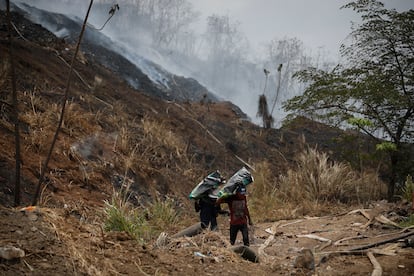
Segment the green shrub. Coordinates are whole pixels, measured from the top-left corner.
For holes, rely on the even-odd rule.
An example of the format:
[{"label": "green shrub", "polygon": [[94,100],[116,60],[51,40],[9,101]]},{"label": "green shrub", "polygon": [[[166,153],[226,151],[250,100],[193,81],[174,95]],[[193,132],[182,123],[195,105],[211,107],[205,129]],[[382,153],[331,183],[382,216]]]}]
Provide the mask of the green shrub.
[{"label": "green shrub", "polygon": [[406,179],[404,187],[402,189],[402,197],[408,201],[412,202],[412,199],[414,191],[414,185],[411,174],[410,176],[409,174]]},{"label": "green shrub", "polygon": [[411,214],[408,218],[398,224],[402,227],[407,227],[414,226],[414,214]]},{"label": "green shrub", "polygon": [[151,238],[151,228],[148,223],[145,219],[144,212],[140,212],[140,209],[134,208],[125,201],[121,200],[118,193],[116,193],[112,198],[111,202],[105,201],[104,213],[106,217],[104,223],[104,231],[124,231],[137,241],[143,242]]},{"label": "green shrub", "polygon": [[175,201],[169,198],[162,200],[157,199],[156,201],[145,208],[137,208],[130,204],[127,197],[123,196],[119,193],[115,192],[110,202],[105,200],[104,215],[105,213],[104,228],[105,231],[124,231],[137,241],[144,242],[156,237],[161,232],[176,227],[179,220],[179,215],[175,209]]}]

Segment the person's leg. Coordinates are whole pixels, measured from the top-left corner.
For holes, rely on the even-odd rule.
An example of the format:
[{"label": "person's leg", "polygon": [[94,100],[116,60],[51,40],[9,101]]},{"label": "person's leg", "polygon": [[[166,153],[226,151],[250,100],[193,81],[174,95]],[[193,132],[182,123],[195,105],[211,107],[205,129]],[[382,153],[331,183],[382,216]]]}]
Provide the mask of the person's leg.
[{"label": "person's leg", "polygon": [[243,242],[245,246],[249,246],[249,239],[248,228],[247,224],[243,224],[241,227],[241,230],[243,238]]},{"label": "person's leg", "polygon": [[218,231],[218,225],[217,221],[218,211],[218,207],[212,204],[211,212],[210,229],[213,231]]},{"label": "person's leg", "polygon": [[205,207],[203,207],[202,209],[201,207],[200,214],[200,218],[201,226],[204,230],[205,229],[208,227],[210,220],[210,218],[208,210],[207,211]]},{"label": "person's leg", "polygon": [[210,229],[213,231],[218,231],[217,219],[215,214],[212,214],[210,222]]},{"label": "person's leg", "polygon": [[238,225],[230,225],[230,242],[232,246],[233,244],[234,246],[235,242],[237,236],[238,230]]}]

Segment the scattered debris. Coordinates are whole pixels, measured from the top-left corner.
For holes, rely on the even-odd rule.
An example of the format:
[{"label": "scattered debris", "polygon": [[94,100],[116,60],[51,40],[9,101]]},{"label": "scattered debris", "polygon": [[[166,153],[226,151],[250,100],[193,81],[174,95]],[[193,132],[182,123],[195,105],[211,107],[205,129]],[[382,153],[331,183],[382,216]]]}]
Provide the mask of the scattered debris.
[{"label": "scattered debris", "polygon": [[383,271],[381,266],[375,257],[372,252],[368,252],[367,255],[371,262],[374,268],[374,270],[372,272],[371,276],[381,276]]},{"label": "scattered debris", "polygon": [[314,270],[315,266],[315,261],[314,256],[312,250],[308,248],[305,248],[301,250],[299,254],[295,259],[293,265],[295,268],[299,268],[311,270]]},{"label": "scattered debris", "polygon": [[303,237],[317,240],[323,242],[331,242],[331,240],[326,238],[321,237],[313,234],[298,234],[300,235],[296,235],[296,237]]},{"label": "scattered debris", "polygon": [[407,233],[388,239],[362,246],[351,249],[351,251],[355,251],[367,249],[381,245],[388,243],[389,243],[403,239],[408,237],[414,235],[414,231],[409,231],[411,232]]},{"label": "scattered debris", "polygon": [[161,232],[156,241],[155,245],[159,248],[163,248],[167,246],[170,240],[168,234],[164,232]]},{"label": "scattered debris", "polygon": [[252,262],[257,263],[259,262],[259,258],[257,254],[250,248],[246,246],[242,245],[240,246],[236,246],[231,248],[232,251],[239,254],[241,257]]},{"label": "scattered debris", "polygon": [[202,228],[200,223],[197,223],[193,225],[184,229],[177,233],[172,236],[172,238],[177,238],[185,236],[187,237],[191,237],[201,233],[203,229]]},{"label": "scattered debris", "polygon": [[25,256],[25,252],[21,249],[13,246],[3,246],[5,247],[0,247],[0,258],[2,258],[8,260],[16,259],[21,258]]}]

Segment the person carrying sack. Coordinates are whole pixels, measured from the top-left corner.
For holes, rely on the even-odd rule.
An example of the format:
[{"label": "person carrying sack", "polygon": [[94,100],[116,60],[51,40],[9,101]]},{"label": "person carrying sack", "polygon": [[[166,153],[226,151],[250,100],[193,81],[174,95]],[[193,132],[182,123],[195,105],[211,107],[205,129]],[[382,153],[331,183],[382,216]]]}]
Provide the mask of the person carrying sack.
[{"label": "person carrying sack", "polygon": [[216,203],[218,206],[222,203],[227,203],[229,207],[230,213],[230,241],[231,245],[234,245],[239,231],[242,233],[243,241],[244,246],[250,246],[249,239],[249,233],[247,223],[249,223],[249,225],[253,225],[249,212],[247,204],[246,192],[246,188],[244,185],[240,185],[234,194],[228,197],[223,198],[219,198]]},{"label": "person carrying sack", "polygon": [[217,222],[217,217],[220,209],[221,208],[214,203],[216,203],[216,199],[211,197],[206,193],[197,200],[195,202],[195,210],[196,212],[200,212],[200,217],[201,227],[202,229],[206,229],[210,224],[210,230],[215,231],[219,230],[218,229]]}]

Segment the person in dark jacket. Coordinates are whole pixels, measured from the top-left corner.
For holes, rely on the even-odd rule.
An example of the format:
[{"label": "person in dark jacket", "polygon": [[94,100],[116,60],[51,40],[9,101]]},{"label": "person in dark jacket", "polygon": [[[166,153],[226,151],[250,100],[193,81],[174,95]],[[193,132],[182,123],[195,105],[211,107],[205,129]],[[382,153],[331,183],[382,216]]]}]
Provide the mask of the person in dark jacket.
[{"label": "person in dark jacket", "polygon": [[214,231],[218,230],[217,221],[217,217],[221,207],[216,205],[216,199],[212,197],[210,197],[208,193],[206,193],[196,201],[195,202],[195,210],[200,213],[200,218],[201,226],[204,230],[210,226],[210,230]]},{"label": "person in dark jacket", "polygon": [[249,236],[247,222],[249,225],[253,225],[249,212],[247,204],[246,191],[246,186],[241,186],[237,188],[236,193],[226,198],[221,198],[217,200],[216,205],[220,205],[222,203],[227,203],[229,207],[230,213],[230,241],[231,245],[235,245],[236,238],[239,230],[242,234],[244,246],[249,246]]}]

